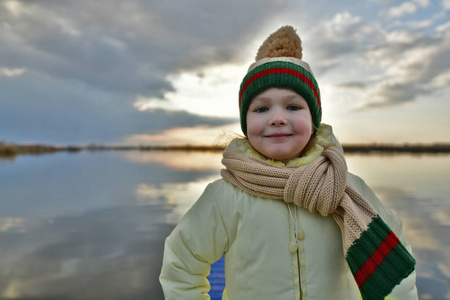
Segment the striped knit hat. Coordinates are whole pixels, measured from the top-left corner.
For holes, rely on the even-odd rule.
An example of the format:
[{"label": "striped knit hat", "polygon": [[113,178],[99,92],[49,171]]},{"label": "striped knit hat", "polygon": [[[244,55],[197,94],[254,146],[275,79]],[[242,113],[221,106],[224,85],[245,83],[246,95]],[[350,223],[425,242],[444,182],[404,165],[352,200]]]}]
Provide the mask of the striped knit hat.
[{"label": "striped knit hat", "polygon": [[294,28],[290,26],[284,26],[269,36],[259,49],[256,58],[256,62],[251,65],[240,86],[239,100],[241,127],[244,134],[247,135],[247,129],[246,116],[251,100],[258,94],[271,87],[286,88],[290,88],[303,97],[307,102],[311,113],[314,126],[314,133],[316,133],[320,126],[322,113],[319,88],[310,67],[306,62],[302,61],[302,52],[301,41]]}]

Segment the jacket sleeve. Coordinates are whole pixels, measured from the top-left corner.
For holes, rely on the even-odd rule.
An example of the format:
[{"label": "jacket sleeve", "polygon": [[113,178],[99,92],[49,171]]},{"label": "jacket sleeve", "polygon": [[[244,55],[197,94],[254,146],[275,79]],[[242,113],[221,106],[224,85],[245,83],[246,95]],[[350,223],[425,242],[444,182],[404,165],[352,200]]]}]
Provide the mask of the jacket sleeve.
[{"label": "jacket sleeve", "polygon": [[198,200],[185,215],[166,240],[165,245],[162,269],[160,276],[160,282],[164,291],[165,299],[170,300],[175,300],[183,299],[190,300],[211,299],[208,294],[210,287],[207,277],[210,271],[210,265],[221,258],[228,246],[228,234],[216,201],[214,186],[210,184]]},{"label": "jacket sleeve", "polygon": [[[362,179],[358,177],[364,198],[369,201],[381,217],[390,227],[408,251],[412,254],[412,249],[410,243],[406,239],[403,229],[403,223],[401,219],[379,200],[375,194]],[[418,294],[416,286],[416,274],[415,270],[398,285],[393,290],[386,300],[413,300],[418,299]]]}]

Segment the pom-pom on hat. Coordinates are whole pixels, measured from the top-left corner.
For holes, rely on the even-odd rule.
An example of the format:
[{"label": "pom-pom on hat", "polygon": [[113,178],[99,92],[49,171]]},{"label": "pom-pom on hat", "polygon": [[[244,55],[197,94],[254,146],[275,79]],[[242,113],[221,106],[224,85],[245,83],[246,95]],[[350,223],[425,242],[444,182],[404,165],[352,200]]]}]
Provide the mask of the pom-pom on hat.
[{"label": "pom-pom on hat", "polygon": [[301,41],[294,28],[290,26],[284,26],[273,33],[265,40],[259,49],[256,57],[256,61],[250,67],[240,86],[239,99],[241,128],[244,134],[247,135],[247,129],[246,116],[251,100],[258,94],[271,87],[286,88],[290,88],[303,97],[307,102],[311,113],[314,126],[314,133],[316,133],[321,124],[321,105],[319,88],[309,65],[302,60],[302,52]]}]

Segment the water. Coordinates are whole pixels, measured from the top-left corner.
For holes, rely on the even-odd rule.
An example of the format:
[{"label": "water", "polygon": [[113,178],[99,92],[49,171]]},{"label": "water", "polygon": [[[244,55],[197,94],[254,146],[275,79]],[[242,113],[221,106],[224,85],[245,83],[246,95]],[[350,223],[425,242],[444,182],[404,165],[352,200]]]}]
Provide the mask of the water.
[{"label": "water", "polygon": [[[163,299],[158,277],[160,271],[164,240],[184,213],[195,201],[202,192],[207,183],[219,177],[220,153],[174,152],[103,151],[99,152],[59,153],[40,156],[21,156],[12,161],[0,161],[0,299],[87,299]],[[412,245],[417,262],[418,287],[421,299],[450,299],[450,186],[450,155],[424,156],[400,155],[351,155],[346,158],[350,170],[364,178],[382,200],[403,218],[406,236]]]}]

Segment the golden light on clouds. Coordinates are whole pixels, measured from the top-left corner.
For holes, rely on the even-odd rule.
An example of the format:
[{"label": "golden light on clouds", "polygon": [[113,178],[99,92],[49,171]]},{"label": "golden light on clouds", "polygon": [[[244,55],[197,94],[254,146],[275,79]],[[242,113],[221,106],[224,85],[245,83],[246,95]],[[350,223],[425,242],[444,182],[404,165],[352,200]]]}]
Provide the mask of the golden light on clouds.
[{"label": "golden light on clouds", "polygon": [[26,228],[25,227],[25,219],[21,218],[9,217],[3,217],[1,218],[0,219],[0,232],[16,231],[17,232],[25,232]]},{"label": "golden light on clouds", "polygon": [[174,91],[166,92],[163,99],[157,98],[148,98],[141,95],[136,96],[134,106],[140,111],[156,109],[175,110],[183,110],[195,114],[207,116],[230,117],[238,117],[239,110],[238,105],[238,92],[240,83],[242,78],[246,73],[246,66],[224,65],[220,65],[198,71],[184,72],[174,75],[168,75],[167,80],[173,85]]},{"label": "golden light on clouds", "polygon": [[24,68],[0,68],[0,76],[11,77],[15,77],[23,75],[27,70]]},{"label": "golden light on clouds", "polygon": [[23,11],[24,8],[23,7],[19,1],[10,0],[5,2],[4,5],[7,10],[15,16],[19,16]]}]

